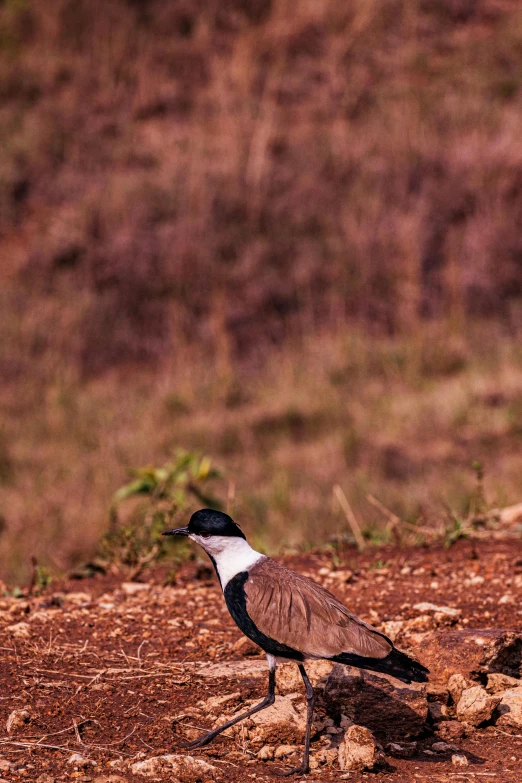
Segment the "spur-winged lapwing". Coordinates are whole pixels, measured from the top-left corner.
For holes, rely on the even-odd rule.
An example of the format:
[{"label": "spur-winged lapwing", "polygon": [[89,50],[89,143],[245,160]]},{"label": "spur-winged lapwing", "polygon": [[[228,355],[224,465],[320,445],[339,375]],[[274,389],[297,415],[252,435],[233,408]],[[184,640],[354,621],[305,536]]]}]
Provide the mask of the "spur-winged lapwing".
[{"label": "spur-winged lapwing", "polygon": [[167,531],[163,534],[187,536],[202,546],[209,556],[215,568],[229,612],[241,631],[266,652],[269,670],[268,693],[260,703],[221,726],[203,735],[186,747],[194,748],[204,746],[223,731],[247,717],[273,704],[275,700],[276,664],[287,659],[297,664],[305,685],[307,704],[307,718],[303,759],[301,766],[286,773],[307,773],[309,766],[310,737],[315,695],[303,664],[308,659],[326,659],[373,671],[389,674],[406,683],[427,681],[428,669],[396,648],[388,637],[354,615],[333,595],[316,583],[276,562],[251,548],[239,526],[227,514],[205,508],[193,514],[187,527]]}]

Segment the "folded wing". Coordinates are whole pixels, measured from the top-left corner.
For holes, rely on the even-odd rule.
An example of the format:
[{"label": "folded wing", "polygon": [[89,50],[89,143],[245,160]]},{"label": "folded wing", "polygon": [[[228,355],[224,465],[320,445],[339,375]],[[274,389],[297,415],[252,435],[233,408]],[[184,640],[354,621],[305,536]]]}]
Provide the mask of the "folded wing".
[{"label": "folded wing", "polygon": [[251,569],[244,587],[246,596],[246,608],[249,615],[258,628],[268,637],[299,651],[312,658],[330,658],[346,652],[370,658],[385,658],[393,649],[393,644],[387,637],[349,611],[336,597],[311,580],[294,572],[267,558]]}]

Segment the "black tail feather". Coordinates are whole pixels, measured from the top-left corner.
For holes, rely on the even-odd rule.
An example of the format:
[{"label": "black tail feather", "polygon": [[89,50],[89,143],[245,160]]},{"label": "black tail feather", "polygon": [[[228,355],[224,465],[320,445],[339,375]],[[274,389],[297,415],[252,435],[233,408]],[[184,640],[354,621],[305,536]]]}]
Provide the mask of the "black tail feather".
[{"label": "black tail feather", "polygon": [[363,669],[384,673],[392,676],[406,683],[417,682],[426,682],[428,679],[429,670],[423,665],[399,650],[395,648],[384,658],[369,658],[355,654],[350,653],[346,653],[333,657],[334,661]]}]

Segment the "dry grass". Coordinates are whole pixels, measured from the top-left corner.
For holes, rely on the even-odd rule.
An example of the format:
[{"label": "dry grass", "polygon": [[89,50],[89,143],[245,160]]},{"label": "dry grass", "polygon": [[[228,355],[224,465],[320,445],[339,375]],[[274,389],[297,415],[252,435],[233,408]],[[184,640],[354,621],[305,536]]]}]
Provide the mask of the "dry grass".
[{"label": "dry grass", "polygon": [[522,412],[520,334],[522,279],[521,119],[522,13],[516,0],[319,1],[295,7],[283,0],[230,0],[208,5],[180,1],[6,0],[0,7],[0,369],[1,380],[0,473],[2,504],[1,558],[10,578],[23,578],[31,553],[61,569],[92,551],[105,524],[107,503],[129,465],[160,461],[177,445],[202,448],[228,467],[237,486],[236,504],[263,541],[293,544],[337,532],[343,517],[332,500],[332,486],[338,482],[366,529],[380,526],[379,512],[365,500],[369,492],[408,521],[439,507],[441,498],[464,511],[473,485],[472,460],[483,460],[491,502],[517,501],[516,462]]},{"label": "dry grass", "polygon": [[519,457],[522,434],[522,355],[518,343],[499,339],[488,329],[468,340],[457,336],[449,346],[445,330],[439,336],[432,328],[412,339],[368,338],[357,333],[311,338],[296,348],[277,353],[262,372],[221,376],[215,367],[195,360],[194,351],[175,367],[164,366],[161,371],[108,376],[87,382],[63,377],[36,388],[30,378],[5,398],[2,412],[4,453],[3,510],[8,527],[0,540],[3,572],[20,579],[29,566],[29,554],[35,554],[41,562],[62,570],[92,553],[108,522],[108,508],[113,491],[125,480],[127,466],[164,462],[178,445],[210,454],[227,472],[218,494],[225,500],[233,482],[234,512],[245,523],[255,543],[269,548],[322,542],[349,529],[343,512],[332,496],[334,484],[340,484],[365,532],[382,537],[387,519],[366,497],[369,493],[407,522],[427,524],[448,505],[461,515],[467,512],[477,485],[471,463],[477,459],[485,466],[485,491],[489,504],[500,507],[519,500]]}]

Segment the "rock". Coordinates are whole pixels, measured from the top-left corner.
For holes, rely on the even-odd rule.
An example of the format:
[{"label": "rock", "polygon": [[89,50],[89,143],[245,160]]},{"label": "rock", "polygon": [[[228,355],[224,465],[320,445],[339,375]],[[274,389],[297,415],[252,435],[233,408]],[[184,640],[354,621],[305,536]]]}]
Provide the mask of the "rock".
[{"label": "rock", "polygon": [[455,741],[464,737],[466,733],[466,727],[461,723],[457,721],[444,721],[436,726],[435,729],[440,738],[445,741]]},{"label": "rock", "polygon": [[429,716],[434,723],[437,723],[441,721],[446,720],[449,718],[448,710],[447,706],[438,702],[432,702],[428,704]]},{"label": "rock", "polygon": [[0,772],[4,773],[9,771],[14,768],[14,764],[6,759],[0,759]]},{"label": "rock", "polygon": [[361,671],[352,667],[336,664],[329,675],[325,688],[324,696],[330,712],[334,717],[344,714],[357,725],[364,725],[378,737],[387,741],[397,741],[413,738],[420,734],[424,728],[428,710],[425,686],[415,683],[407,685],[387,675],[376,675]]},{"label": "rock", "polygon": [[219,715],[223,713],[223,706],[228,703],[237,701],[241,699],[241,693],[237,690],[236,692],[219,696],[212,697],[206,700],[200,700],[197,705],[198,712],[207,715]]},{"label": "rock", "polygon": [[439,753],[446,753],[450,751],[456,751],[459,749],[454,745],[448,743],[444,741],[436,742],[431,746],[432,751]]},{"label": "rock", "polygon": [[[264,745],[274,744],[278,746],[282,744],[299,744],[303,742],[305,727],[305,721],[302,713],[298,711],[294,705],[293,699],[288,696],[276,696],[274,705],[253,715],[230,729],[236,736],[242,736],[246,733],[251,743],[260,748]],[[219,724],[235,716],[231,715],[225,718],[221,717],[216,723]],[[244,705],[239,712],[243,711],[246,705]]]},{"label": "rock", "polygon": [[301,749],[294,745],[280,745],[275,749],[274,754],[274,758],[277,759],[285,758],[295,753]]},{"label": "rock", "polygon": [[466,733],[466,727],[461,723],[457,721],[444,721],[436,726],[435,729],[438,735],[442,740],[449,741],[455,741],[464,737]]},{"label": "rock", "polygon": [[182,783],[192,783],[203,778],[209,779],[213,779],[213,775],[217,771],[216,767],[201,759],[195,757],[176,754],[169,754],[161,756],[154,757],[137,762],[132,765],[130,769],[133,774],[148,777],[157,777],[169,774],[169,783],[177,783],[170,775],[174,775]]},{"label": "rock", "polygon": [[495,694],[509,689],[516,688],[522,685],[522,680],[499,673],[494,673],[488,675],[486,688],[488,692]]},{"label": "rock", "polygon": [[128,779],[120,775],[116,774],[110,774],[108,775],[103,775],[99,776],[94,779],[93,783],[128,783]]},{"label": "rock", "polygon": [[386,746],[386,750],[392,755],[396,757],[403,758],[411,758],[414,754],[417,748],[417,742],[407,742],[397,743],[391,742]]},{"label": "rock", "polygon": [[403,629],[405,624],[403,620],[396,620],[394,621],[386,621],[382,623],[380,627],[383,632],[390,638],[394,643]]},{"label": "rock", "polygon": [[29,624],[23,621],[15,624],[9,625],[8,624],[7,629],[15,638],[24,639],[29,637],[31,633],[31,629]]},{"label": "rock", "polygon": [[504,691],[501,695],[501,701],[498,707],[498,712],[500,716],[497,721],[497,726],[506,729],[522,729],[522,686],[520,686]]},{"label": "rock", "polygon": [[449,617],[456,618],[461,615],[461,610],[456,608],[446,607],[448,606],[438,606],[434,604],[426,602],[416,604],[413,608],[418,611],[424,614],[432,612],[437,614],[444,615]]},{"label": "rock", "polygon": [[149,583],[125,582],[121,584],[122,591],[128,596],[132,596],[142,592],[150,590],[151,586]]},{"label": "rock", "polygon": [[247,656],[253,656],[258,655],[263,653],[260,647],[253,642],[247,637],[243,636],[235,642],[232,646],[232,651],[237,654]]},{"label": "rock", "polygon": [[55,778],[47,773],[43,773],[36,779],[36,783],[55,783]]},{"label": "rock", "polygon": [[347,731],[338,749],[338,758],[340,769],[343,770],[358,771],[369,770],[374,767],[378,757],[377,745],[371,732],[365,727],[357,725],[352,725]]},{"label": "rock", "polygon": [[323,748],[314,753],[312,758],[314,763],[313,766],[311,763],[311,768],[317,769],[320,765],[324,765],[331,767],[335,765],[338,761],[338,748]]},{"label": "rock", "polygon": [[263,761],[269,760],[273,760],[275,751],[274,746],[270,745],[265,745],[258,751],[257,756],[258,758]]},{"label": "rock", "polygon": [[453,673],[459,673],[469,679],[476,679],[481,675],[497,672],[520,678],[522,671],[522,633],[500,629],[477,630],[473,629],[456,630],[435,631],[428,634],[421,640],[415,652],[419,660],[430,669],[430,681],[435,684],[446,684]]},{"label": "rock", "polygon": [[454,754],[451,759],[453,767],[454,766],[459,767],[463,767],[468,766],[468,762],[467,757],[461,754]]},{"label": "rock", "polygon": [[60,595],[60,597],[63,601],[79,605],[91,603],[92,599],[92,595],[88,593],[84,592],[72,592],[70,593],[65,593]]},{"label": "rock", "polygon": [[447,705],[449,701],[449,693],[447,687],[440,687],[427,682],[426,687],[426,692],[427,698],[430,703],[436,702],[443,705]]},{"label": "rock", "polygon": [[461,696],[457,704],[456,711],[458,720],[469,723],[473,726],[477,726],[485,721],[490,719],[495,708],[501,700],[501,696],[488,694],[486,690],[480,685],[476,685],[463,691]]},{"label": "rock", "polygon": [[85,757],[78,753],[74,753],[67,759],[67,764],[75,766],[77,768],[85,768],[89,766],[97,766],[96,762],[92,760]]},{"label": "rock", "polygon": [[[277,667],[276,678],[276,684],[277,692],[281,694],[300,693],[304,693],[304,684],[298,668],[294,663],[285,663]],[[316,661],[307,661],[305,667],[309,678],[315,689],[324,689],[328,677],[334,665],[332,662],[324,660],[318,660]]]},{"label": "rock", "polygon": [[12,711],[8,717],[6,724],[6,729],[8,734],[13,733],[31,720],[31,714],[28,709],[24,708],[25,709],[19,709]]},{"label": "rock", "polygon": [[453,674],[449,679],[447,685],[447,690],[453,701],[456,705],[458,703],[464,690],[470,687],[471,683],[465,678],[460,674]]}]

